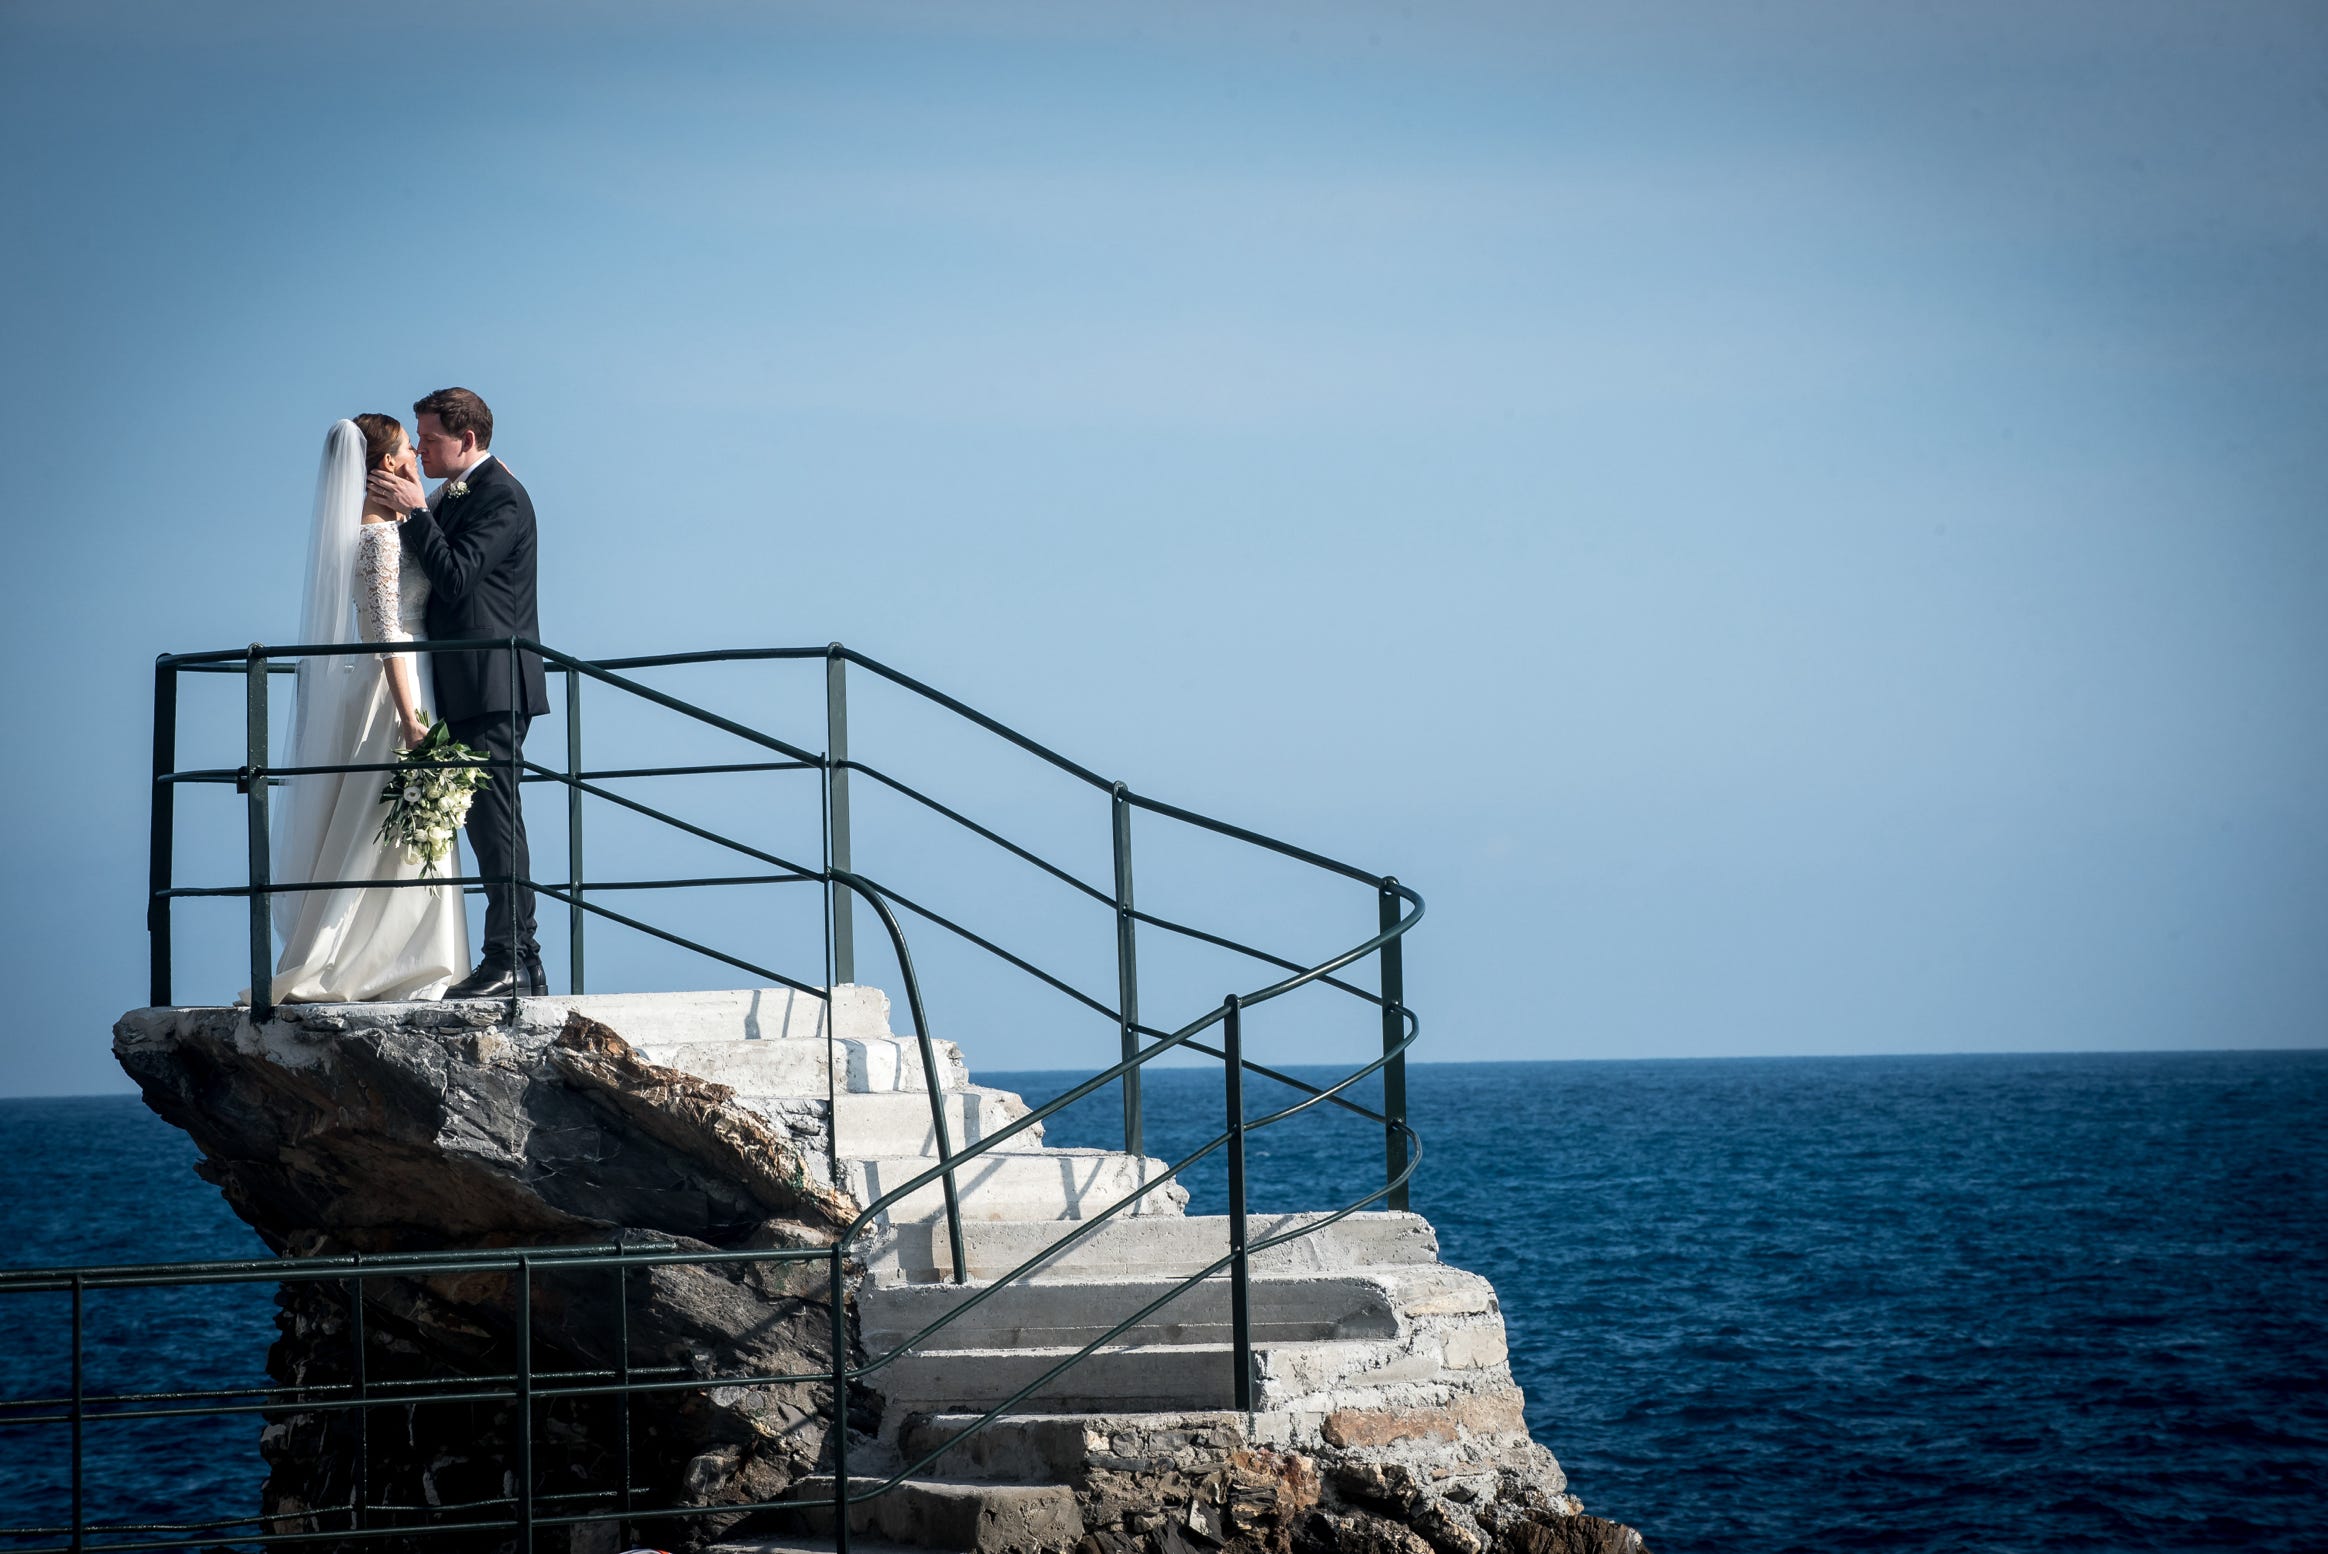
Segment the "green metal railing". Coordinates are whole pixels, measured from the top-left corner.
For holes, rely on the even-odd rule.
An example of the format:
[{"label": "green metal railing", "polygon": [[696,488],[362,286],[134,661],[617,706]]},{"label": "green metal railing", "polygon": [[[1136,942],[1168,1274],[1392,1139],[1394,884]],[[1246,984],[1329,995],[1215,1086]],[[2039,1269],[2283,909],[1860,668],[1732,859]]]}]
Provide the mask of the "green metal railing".
[{"label": "green metal railing", "polygon": [[[710,1252],[622,1243],[471,1252],[0,1271],[0,1295],[71,1291],[71,1390],[61,1397],[0,1400],[0,1429],[63,1424],[71,1433],[71,1519],[60,1525],[0,1529],[0,1538],[64,1537],[65,1542],[16,1547],[19,1554],[119,1554],[221,1540],[246,1546],[495,1530],[514,1533],[524,1554],[537,1527],[805,1509],[800,1500],[690,1507],[641,1507],[634,1496],[628,1399],[641,1393],[749,1385],[830,1386],[836,1545],[847,1554],[850,1507],[881,1496],[1204,1281],[1223,1277],[1230,1299],[1232,1391],[1238,1409],[1255,1406],[1248,1284],[1252,1257],[1378,1203],[1404,1210],[1421,1143],[1405,1120],[1404,1056],[1420,1029],[1404,998],[1401,941],[1422,915],[1421,897],[1394,879],[1132,792],[921,682],[844,647],[751,649],[584,661],[524,639],[413,643],[416,652],[507,652],[514,685],[520,654],[536,654],[565,679],[566,765],[494,762],[499,779],[565,787],[569,867],[562,883],[471,876],[392,882],[277,882],[267,846],[269,787],[303,774],[392,770],[392,763],[270,768],[267,680],[296,666],[276,662],[377,651],[371,645],[294,647],[166,656],[157,661],[149,913],[152,1003],[171,1002],[173,902],[213,896],[248,900],[252,1019],[270,1015],[271,896],[298,890],[524,885],[569,907],[570,991],[583,992],[587,919],[598,916],[814,998],[855,978],[854,903],[862,899],[883,925],[900,970],[931,1105],[937,1162],[869,1203],[829,1247]],[[1143,1153],[1142,1070],[1182,1048],[1223,1062],[1223,1128],[1209,1140],[1000,1276],[885,1354],[854,1361],[845,1320],[849,1250],[899,1202],[936,1182],[942,1190],[952,1280],[970,1282],[956,1181],[960,1169],[1112,1083],[1123,1087],[1125,1150]],[[849,1473],[848,1392],[1217,1152],[1226,1154],[1228,1236],[1224,1252],[880,1483],[857,1490]],[[358,1463],[350,1503],[303,1513],[307,1519],[347,1518],[333,1530],[268,1531],[261,1519],[92,1527],[85,1520],[84,1437],[93,1421],[352,1410],[358,1422]],[[89,1395],[84,1388],[84,1296],[95,1289],[337,1281],[349,1287],[354,1378],[344,1386]],[[953,1148],[929,1020],[898,908],[950,933],[1106,1019],[1117,1031],[1119,1061],[965,1149]],[[904,797],[1104,905],[1115,915],[1117,998],[1112,1006],[975,931],[854,870],[848,785],[852,772]],[[1108,795],[1114,880],[1103,890],[849,753],[845,670],[851,663],[1010,743]],[[1366,885],[1377,895],[1377,933],[1326,960],[1306,964],[1138,909],[1133,894],[1131,815],[1142,809]],[[820,1261],[826,1262],[832,1367],[814,1374],[695,1376],[630,1365],[629,1274],[639,1267]],[[367,1382],[362,1287],[368,1279],[482,1271],[514,1272],[512,1370],[432,1382]],[[513,1494],[457,1506],[402,1507],[366,1502],[369,1412],[424,1402],[514,1402],[519,1423]],[[592,894],[625,890],[814,882],[823,888],[825,984],[821,987],[604,906]],[[1293,1228],[1252,1240],[1245,1194],[1248,1135],[1323,1105],[1381,1125],[1385,1145],[1383,1185]],[[626,777],[817,771],[824,856],[816,867],[749,845],[603,786]],[[627,672],[683,665],[822,658],[826,664],[826,751],[808,750],[638,682]],[[1381,1055],[1322,1087],[1245,1057],[1246,1011],[1316,982],[1380,1007]],[[579,708],[588,679],[744,740],[778,760],[588,770]],[[583,871],[583,798],[595,797],[776,871],[680,879],[587,881]],[[1139,1020],[1138,925],[1241,954],[1286,974],[1165,1031]],[[610,1269],[619,1284],[612,1368],[539,1372],[531,1357],[531,1296],[538,1273]],[[534,1419],[561,1399],[610,1398],[618,1404],[620,1483],[603,1491],[536,1492]],[[249,880],[243,885],[181,887],[174,883],[175,792],[182,785],[232,783],[244,797]],[[244,678],[246,762],[236,770],[177,770],[178,675],[239,672]],[[1246,1117],[1242,1083],[1248,1072],[1293,1088],[1302,1099],[1255,1119]],[[1378,955],[1379,986],[1371,991],[1338,974]],[[1345,1092],[1379,1073],[1383,1109],[1364,1106]],[[832,1171],[840,1182],[838,1105],[828,1113]]]}]

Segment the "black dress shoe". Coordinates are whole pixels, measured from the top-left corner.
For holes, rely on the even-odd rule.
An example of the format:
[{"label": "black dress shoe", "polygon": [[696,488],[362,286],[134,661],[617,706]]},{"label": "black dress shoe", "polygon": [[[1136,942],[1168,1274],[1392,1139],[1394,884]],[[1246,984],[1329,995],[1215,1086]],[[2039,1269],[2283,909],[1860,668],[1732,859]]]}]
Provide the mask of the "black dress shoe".
[{"label": "black dress shoe", "polygon": [[534,995],[540,988],[525,970],[484,962],[464,978],[448,987],[443,995],[444,1000],[493,999]]},{"label": "black dress shoe", "polygon": [[524,961],[524,969],[532,985],[529,993],[534,996],[543,996],[548,994],[548,981],[545,969],[538,953],[526,957]]}]

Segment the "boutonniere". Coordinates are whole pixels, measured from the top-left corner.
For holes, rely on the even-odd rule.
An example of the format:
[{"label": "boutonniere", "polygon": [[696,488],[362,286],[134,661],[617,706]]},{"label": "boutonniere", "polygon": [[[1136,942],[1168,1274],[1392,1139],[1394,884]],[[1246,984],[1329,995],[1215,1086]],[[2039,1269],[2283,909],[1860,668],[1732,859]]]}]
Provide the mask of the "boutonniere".
[{"label": "boutonniere", "polygon": [[468,494],[470,488],[467,482],[463,480],[455,480],[450,482],[446,489],[449,498],[460,498]]}]

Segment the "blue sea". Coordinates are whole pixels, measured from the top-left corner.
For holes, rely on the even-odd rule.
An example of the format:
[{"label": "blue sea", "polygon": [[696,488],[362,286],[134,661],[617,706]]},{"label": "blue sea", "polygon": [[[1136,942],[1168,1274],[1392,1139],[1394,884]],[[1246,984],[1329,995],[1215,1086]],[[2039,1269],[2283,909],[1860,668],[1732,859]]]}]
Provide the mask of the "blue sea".
[{"label": "blue sea", "polygon": [[[1655,1551],[2317,1549],[2328,1547],[2328,1052],[1750,1060],[1419,1066],[1410,1071],[1410,1109],[1427,1151],[1412,1192],[1451,1261],[1489,1275],[1500,1293],[1534,1430],[1559,1456],[1589,1510],[1640,1526]],[[259,1245],[193,1173],[194,1150],[131,1097],[0,1102],[0,1253],[15,1266],[250,1255]],[[273,1322],[264,1286],[198,1295],[109,1291],[90,1298],[92,1385],[228,1386],[258,1378]],[[93,1427],[90,1443],[94,1514],[175,1519],[248,1510],[257,1495],[256,1420]],[[1313,1111],[1252,1138],[1254,1208],[1322,1208],[1364,1190],[1381,1154],[1379,1127]],[[59,1520],[65,1456],[61,1429],[0,1428],[0,1526]],[[65,1296],[9,1296],[0,1383],[11,1396],[64,1382]],[[1176,1158],[1220,1129],[1218,1071],[1150,1075],[1147,1151]],[[1121,1102],[1103,1093],[1054,1121],[1053,1143],[1121,1144]],[[1075,1076],[979,1074],[1041,1100]],[[1195,1171],[1193,1213],[1222,1207],[1218,1159]],[[1286,1102],[1288,1091],[1261,1083],[1247,1097],[1254,1116]]]}]

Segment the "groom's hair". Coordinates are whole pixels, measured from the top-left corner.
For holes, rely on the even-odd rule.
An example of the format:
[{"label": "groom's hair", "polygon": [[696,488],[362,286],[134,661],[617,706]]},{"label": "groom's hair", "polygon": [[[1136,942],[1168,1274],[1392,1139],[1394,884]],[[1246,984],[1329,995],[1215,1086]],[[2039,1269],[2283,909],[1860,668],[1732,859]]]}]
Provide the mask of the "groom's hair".
[{"label": "groom's hair", "polygon": [[494,418],[485,403],[476,393],[465,388],[451,387],[436,391],[415,403],[414,415],[434,414],[446,431],[455,436],[474,431],[478,449],[490,448]]}]

